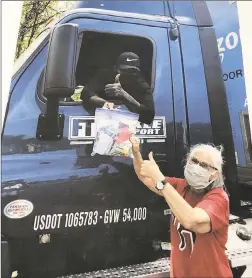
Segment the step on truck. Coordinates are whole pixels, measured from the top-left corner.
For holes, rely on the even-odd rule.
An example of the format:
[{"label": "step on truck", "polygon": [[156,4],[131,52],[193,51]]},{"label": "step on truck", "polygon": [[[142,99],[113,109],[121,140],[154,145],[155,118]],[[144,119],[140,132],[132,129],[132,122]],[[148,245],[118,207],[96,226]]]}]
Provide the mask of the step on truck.
[{"label": "step on truck", "polygon": [[[139,123],[137,127],[137,135],[141,141],[142,154],[145,158],[151,150],[163,174],[170,176],[183,177],[184,158],[191,145],[209,142],[224,146],[226,186],[230,196],[231,213],[227,251],[232,269],[236,277],[240,277],[252,260],[252,241],[244,231],[236,232],[240,226],[251,228],[251,207],[249,201],[241,206],[241,186],[238,182],[238,173],[229,110],[215,31],[206,1],[177,1],[172,4],[165,0],[162,4],[162,13],[153,10],[153,14],[140,12],[108,10],[100,8],[77,7],[64,14],[41,34],[35,42],[17,61],[12,80],[2,135],[2,235],[2,277],[9,278],[13,273],[21,277],[168,277],[170,246],[169,223],[171,212],[165,201],[147,190],[136,177],[131,158],[91,155],[95,136],[94,116],[86,107],[79,96],[91,76],[102,67],[112,67],[119,53],[130,51],[139,55],[141,62],[141,71],[151,88],[155,105],[155,118],[151,124]],[[126,110],[125,104],[119,101],[117,105]]]}]

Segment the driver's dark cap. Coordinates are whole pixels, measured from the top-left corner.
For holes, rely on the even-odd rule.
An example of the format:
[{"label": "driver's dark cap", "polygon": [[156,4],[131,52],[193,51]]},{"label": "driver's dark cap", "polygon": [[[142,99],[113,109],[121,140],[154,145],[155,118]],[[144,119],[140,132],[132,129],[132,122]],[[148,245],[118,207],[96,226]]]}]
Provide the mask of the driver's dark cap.
[{"label": "driver's dark cap", "polygon": [[140,61],[139,56],[134,53],[130,52],[125,52],[121,54],[120,55],[117,59],[117,61],[116,66],[118,70],[125,70],[134,69],[138,71],[140,71]]}]

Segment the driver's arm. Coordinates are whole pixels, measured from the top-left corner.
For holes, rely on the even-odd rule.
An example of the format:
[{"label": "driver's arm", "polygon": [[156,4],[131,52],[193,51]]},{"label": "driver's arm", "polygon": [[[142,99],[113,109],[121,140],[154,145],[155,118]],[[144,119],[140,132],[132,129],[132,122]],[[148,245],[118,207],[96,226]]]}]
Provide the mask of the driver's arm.
[{"label": "driver's arm", "polygon": [[98,92],[104,88],[104,78],[101,74],[97,74],[89,80],[82,91],[80,99],[81,98],[82,100],[84,105],[91,105],[92,107],[101,108],[103,107],[106,102],[106,100],[98,96],[97,93]]},{"label": "driver's arm", "polygon": [[128,93],[126,93],[124,98],[125,104],[129,110],[135,113],[139,113],[139,121],[146,124],[151,124],[153,120],[155,115],[154,102],[152,92],[150,87],[143,77],[139,76],[137,80],[137,86],[136,90],[139,90],[142,97],[141,98],[140,102],[139,102]]},{"label": "driver's arm", "polygon": [[83,102],[83,104],[88,104],[93,106],[97,108],[99,108],[103,107],[106,102],[106,100],[96,95],[95,90],[97,86],[96,87],[95,81],[94,83],[92,79],[84,88],[81,94],[81,98]]},{"label": "driver's arm", "polygon": [[155,116],[155,109],[152,91],[150,86],[148,84],[142,77],[139,77],[138,80],[139,85],[142,92],[142,96],[141,103],[139,109],[139,121],[143,123],[150,124],[151,124]]}]

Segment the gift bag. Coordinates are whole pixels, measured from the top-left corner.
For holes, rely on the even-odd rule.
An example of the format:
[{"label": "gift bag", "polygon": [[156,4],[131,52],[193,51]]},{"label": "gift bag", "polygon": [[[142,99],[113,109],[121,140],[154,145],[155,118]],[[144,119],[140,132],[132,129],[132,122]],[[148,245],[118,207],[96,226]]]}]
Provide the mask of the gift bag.
[{"label": "gift bag", "polygon": [[129,139],[131,135],[136,133],[136,128],[138,121],[139,115],[127,111],[117,110],[111,110],[99,108],[97,108],[95,114],[96,136],[93,148],[92,156],[96,154],[102,155],[115,156],[133,157],[132,152],[132,145]]}]

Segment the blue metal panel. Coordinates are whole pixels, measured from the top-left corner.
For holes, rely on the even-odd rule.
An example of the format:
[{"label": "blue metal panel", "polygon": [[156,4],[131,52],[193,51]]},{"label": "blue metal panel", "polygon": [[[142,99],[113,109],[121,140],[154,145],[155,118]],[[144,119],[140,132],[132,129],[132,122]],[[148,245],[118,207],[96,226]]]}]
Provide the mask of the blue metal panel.
[{"label": "blue metal panel", "polygon": [[197,24],[191,1],[169,1],[172,11],[180,23],[183,24],[197,25]]},{"label": "blue metal panel", "polygon": [[235,149],[237,153],[238,163],[239,166],[246,166],[245,153],[245,148],[243,143],[240,119],[239,115],[241,111],[247,110],[245,82],[243,72],[244,72],[243,65],[242,53],[239,30],[239,22],[237,8],[237,3],[230,4],[229,2],[236,2],[234,1],[206,1],[212,17],[217,38],[220,56],[222,63],[223,76],[225,83],[232,128]]},{"label": "blue metal panel", "polygon": [[188,137],[189,139],[189,131],[187,127],[187,111],[185,91],[183,74],[183,69],[181,57],[181,52],[179,40],[170,41],[171,70],[172,70],[173,90],[174,110],[174,114],[176,138],[176,158],[178,171],[176,176],[183,177],[184,174],[181,165],[183,165],[184,157],[188,150],[189,146]]},{"label": "blue metal panel", "polygon": [[213,141],[211,129],[211,125],[208,100],[206,83],[204,71],[204,67],[201,53],[201,49],[199,40],[198,27],[182,26],[180,28],[182,55],[183,62],[184,68],[184,72],[186,87],[186,92],[188,115],[190,135],[190,144],[193,145],[197,143],[207,143]]}]

